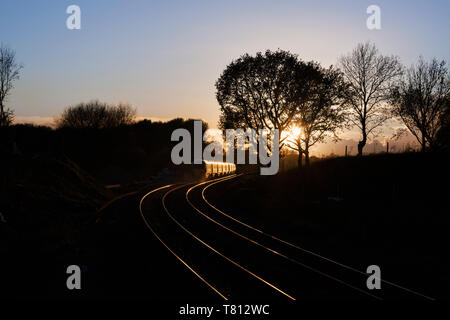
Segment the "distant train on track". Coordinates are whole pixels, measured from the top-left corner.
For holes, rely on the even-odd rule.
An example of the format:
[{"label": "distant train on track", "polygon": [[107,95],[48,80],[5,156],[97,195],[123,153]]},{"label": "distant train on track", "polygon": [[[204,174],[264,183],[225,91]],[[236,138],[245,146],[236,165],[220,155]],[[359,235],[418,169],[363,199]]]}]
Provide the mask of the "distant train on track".
[{"label": "distant train on track", "polygon": [[201,167],[202,175],[207,178],[221,176],[235,173],[236,171],[236,166],[234,163],[226,162],[216,162],[203,160],[202,163]]},{"label": "distant train on track", "polygon": [[203,160],[201,164],[182,164],[174,166],[170,169],[180,182],[181,179],[187,181],[194,180],[200,180],[217,177],[223,176],[236,173],[237,169],[236,164],[228,162],[219,162]]}]

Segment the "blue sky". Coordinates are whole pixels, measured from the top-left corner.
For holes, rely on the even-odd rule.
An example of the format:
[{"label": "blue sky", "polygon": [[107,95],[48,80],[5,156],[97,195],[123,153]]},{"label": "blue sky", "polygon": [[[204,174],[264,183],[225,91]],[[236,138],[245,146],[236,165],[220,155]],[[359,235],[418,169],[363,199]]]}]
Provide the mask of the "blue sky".
[{"label": "blue sky", "polygon": [[[336,63],[338,57],[350,51],[358,42],[373,41],[382,53],[398,55],[404,64],[411,65],[421,54],[426,58],[434,57],[450,60],[450,45],[448,39],[450,27],[450,1],[282,1],[245,1],[150,1],[88,0],[84,1],[46,0],[37,1],[17,0],[2,0],[0,6],[0,41],[17,51],[17,60],[25,66],[8,102],[19,118],[36,116],[45,118],[57,116],[66,106],[93,99],[114,103],[119,102],[129,103],[137,108],[139,116],[167,119],[179,116],[205,119],[213,127],[217,124],[219,109],[215,96],[214,83],[228,63],[242,54],[280,48],[296,53],[305,60],[317,60],[325,66]],[[366,9],[371,3],[381,7],[381,30],[367,30],[366,25]],[[71,3],[81,7],[81,30],[67,30],[65,22],[68,16],[66,9]]]}]

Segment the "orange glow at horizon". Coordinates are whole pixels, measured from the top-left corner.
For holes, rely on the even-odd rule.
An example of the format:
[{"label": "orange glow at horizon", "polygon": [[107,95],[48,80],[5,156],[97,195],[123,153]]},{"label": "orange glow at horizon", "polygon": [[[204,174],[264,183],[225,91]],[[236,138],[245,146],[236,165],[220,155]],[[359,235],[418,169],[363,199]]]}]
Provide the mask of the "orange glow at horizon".
[{"label": "orange glow at horizon", "polygon": [[302,131],[301,127],[295,125],[281,132],[281,139],[284,143],[284,144],[293,146],[295,145],[294,141],[296,141],[301,134],[302,136]]}]

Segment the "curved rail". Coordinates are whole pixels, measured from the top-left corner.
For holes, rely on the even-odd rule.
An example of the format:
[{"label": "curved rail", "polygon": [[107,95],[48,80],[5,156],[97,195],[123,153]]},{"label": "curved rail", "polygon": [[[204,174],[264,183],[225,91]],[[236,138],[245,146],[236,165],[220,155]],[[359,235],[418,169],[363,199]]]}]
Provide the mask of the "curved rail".
[{"label": "curved rail", "polygon": [[183,264],[196,276],[224,300],[228,300],[228,298],[206,280],[190,266],[171,249],[159,236],[154,230],[145,218],[143,213],[142,206],[143,202],[147,196],[148,196],[153,193],[170,187],[174,185],[167,185],[153,190],[149,192],[142,197],[140,201],[139,207],[141,216],[146,225],[155,236],[172,255],[173,255]]},{"label": "curved rail", "polygon": [[[253,277],[267,285],[278,292],[282,294],[288,298],[295,301],[296,299],[276,286],[254,273],[230,258],[225,255],[195,235],[178,221],[178,220],[174,218],[167,208],[165,201],[168,195],[173,192],[181,188],[186,186],[186,184],[172,189],[165,193],[162,200],[163,206],[168,216],[183,230],[203,245],[232,264]],[[219,180],[216,179],[212,181]],[[225,178],[218,178],[223,179]]]},{"label": "curved rail", "polygon": [[[190,201],[188,196],[191,191],[196,188],[209,182],[209,181],[197,184],[187,190],[186,195],[186,199],[193,209],[194,209],[205,218],[226,230],[245,240],[274,254],[289,261],[307,269],[311,271],[350,288],[373,298],[380,300],[382,300],[382,298],[368,292],[350,284],[340,279],[330,275],[317,269],[310,266],[288,256],[262,244],[257,241],[246,236],[224,225],[210,217],[204,213],[199,209]],[[216,183],[229,179],[224,179],[217,182]]]},{"label": "curved rail", "polygon": [[[346,269],[362,275],[367,276],[367,273],[347,265],[306,249],[290,242],[277,237],[245,223],[240,220],[235,218],[219,209],[213,205],[206,199],[205,195],[205,191],[212,186],[218,183],[236,178],[238,176],[234,176],[218,181],[214,182],[204,187],[202,191],[202,198],[208,206],[224,216],[252,230],[272,239],[296,249],[308,254],[314,256],[323,260],[334,264]],[[423,298],[431,300],[436,300],[433,298],[428,296],[389,281],[384,279],[379,280],[388,285],[392,286]]]}]

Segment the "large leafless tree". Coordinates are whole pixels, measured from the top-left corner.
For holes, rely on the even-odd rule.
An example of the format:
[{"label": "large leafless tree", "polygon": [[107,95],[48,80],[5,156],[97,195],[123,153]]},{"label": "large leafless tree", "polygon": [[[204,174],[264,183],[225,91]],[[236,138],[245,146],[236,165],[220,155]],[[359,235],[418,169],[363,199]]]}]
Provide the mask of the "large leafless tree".
[{"label": "large leafless tree", "polygon": [[2,44],[0,46],[0,126],[8,125],[12,122],[13,118],[13,111],[6,107],[5,103],[10,93],[14,86],[14,81],[19,79],[19,74],[22,66],[16,62],[15,53],[12,49]]},{"label": "large leafless tree", "polygon": [[401,119],[410,132],[417,140],[421,146],[422,151],[436,147],[436,139],[438,134],[442,127],[446,126],[450,100],[450,76],[445,61],[439,61],[434,59],[429,62],[424,61],[421,57],[416,65],[410,67],[403,78],[396,87],[393,88],[391,95],[391,102],[393,106],[393,114]]},{"label": "large leafless tree", "polygon": [[349,85],[348,105],[350,110],[350,122],[360,130],[361,134],[361,139],[358,144],[358,155],[362,155],[363,149],[371,135],[375,135],[377,131],[389,117],[387,101],[389,98],[389,89],[402,73],[402,68],[397,57],[393,56],[385,56],[379,53],[374,44],[368,43],[360,44],[349,54],[340,58],[339,65],[344,74],[345,79]]}]

